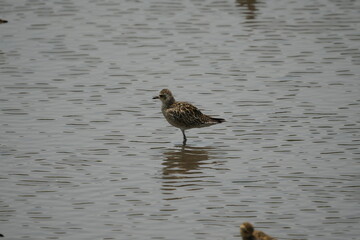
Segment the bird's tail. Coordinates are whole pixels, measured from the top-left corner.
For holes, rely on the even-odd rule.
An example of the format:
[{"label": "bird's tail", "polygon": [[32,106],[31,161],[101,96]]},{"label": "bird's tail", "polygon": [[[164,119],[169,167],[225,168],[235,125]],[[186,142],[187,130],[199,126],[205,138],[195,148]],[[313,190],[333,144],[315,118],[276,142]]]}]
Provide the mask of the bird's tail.
[{"label": "bird's tail", "polygon": [[211,120],[217,123],[221,123],[227,121],[225,119],[219,118],[213,118],[212,116]]}]

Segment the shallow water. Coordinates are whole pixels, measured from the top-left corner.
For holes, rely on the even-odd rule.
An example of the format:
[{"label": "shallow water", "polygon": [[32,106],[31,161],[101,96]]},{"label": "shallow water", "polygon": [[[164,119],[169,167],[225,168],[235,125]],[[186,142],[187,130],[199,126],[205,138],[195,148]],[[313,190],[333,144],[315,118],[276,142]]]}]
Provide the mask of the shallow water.
[{"label": "shallow water", "polygon": [[[359,210],[360,82],[360,1],[246,1],[216,0],[154,1],[84,1],[8,1],[0,0],[0,18],[10,21],[0,25],[0,187],[0,232],[11,239],[239,239],[239,224],[249,220],[262,230],[281,239],[358,239],[360,214]],[[208,114],[225,118],[228,122],[211,127],[187,131],[188,145],[182,146],[182,132],[168,125],[160,113],[160,102],[151,99],[163,88],[170,88],[177,99],[191,102]]]}]

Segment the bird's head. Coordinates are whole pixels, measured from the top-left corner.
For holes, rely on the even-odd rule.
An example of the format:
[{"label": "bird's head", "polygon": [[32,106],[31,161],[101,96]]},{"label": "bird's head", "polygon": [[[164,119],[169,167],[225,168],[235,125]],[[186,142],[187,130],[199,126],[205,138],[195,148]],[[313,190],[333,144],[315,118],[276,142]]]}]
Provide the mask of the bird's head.
[{"label": "bird's head", "polygon": [[252,224],[248,222],[244,222],[240,227],[241,236],[244,237],[249,237],[253,234],[254,230],[254,228]]},{"label": "bird's head", "polygon": [[159,99],[161,100],[163,104],[171,104],[176,101],[175,100],[170,90],[166,89],[162,89],[159,94],[158,96],[153,97],[153,99]]}]

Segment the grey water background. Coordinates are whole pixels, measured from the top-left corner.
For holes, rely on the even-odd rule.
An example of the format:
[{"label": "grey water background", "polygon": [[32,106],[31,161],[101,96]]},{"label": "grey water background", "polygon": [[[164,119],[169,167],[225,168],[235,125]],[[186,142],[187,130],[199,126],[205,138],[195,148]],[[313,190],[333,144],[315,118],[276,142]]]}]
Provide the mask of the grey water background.
[{"label": "grey water background", "polygon": [[[287,1],[225,0],[130,0],[62,0],[50,1],[0,0],[0,18],[10,21],[0,26],[0,232],[9,239],[240,239],[239,224],[249,220],[258,228],[280,239],[359,239],[360,201],[359,187],[360,183],[360,1],[344,0]],[[182,146],[181,131],[170,126],[162,117],[159,102],[151,99],[163,88],[171,88],[177,100],[189,101],[200,108],[204,113],[225,118],[228,122],[207,128],[188,130],[188,145]]]}]

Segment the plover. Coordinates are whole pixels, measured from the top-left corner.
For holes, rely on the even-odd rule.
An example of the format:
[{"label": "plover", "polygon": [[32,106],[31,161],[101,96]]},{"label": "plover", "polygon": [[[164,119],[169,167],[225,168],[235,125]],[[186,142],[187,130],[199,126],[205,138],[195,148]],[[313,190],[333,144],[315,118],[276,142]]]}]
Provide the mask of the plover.
[{"label": "plover", "polygon": [[240,232],[243,240],[277,240],[277,239],[270,236],[261,231],[254,230],[254,228],[252,224],[248,222],[244,222],[240,227]]},{"label": "plover", "polygon": [[185,134],[185,130],[193,128],[200,128],[209,126],[220,123],[225,122],[225,119],[219,118],[214,118],[204,114],[198,109],[194,106],[189,103],[185,102],[177,102],[173,96],[170,90],[164,89],[160,91],[158,96],[153,97],[153,99],[159,99],[162,101],[162,105],[161,109],[164,116],[167,121],[173,126],[178,128],[182,131],[183,137],[183,143],[185,146],[187,139]]}]

